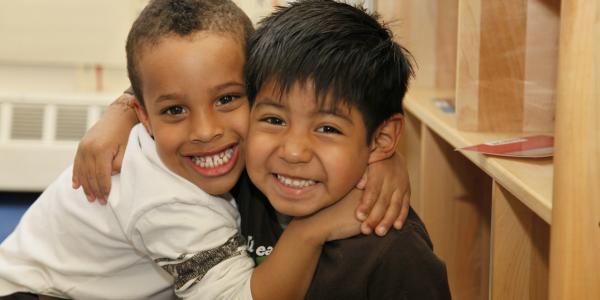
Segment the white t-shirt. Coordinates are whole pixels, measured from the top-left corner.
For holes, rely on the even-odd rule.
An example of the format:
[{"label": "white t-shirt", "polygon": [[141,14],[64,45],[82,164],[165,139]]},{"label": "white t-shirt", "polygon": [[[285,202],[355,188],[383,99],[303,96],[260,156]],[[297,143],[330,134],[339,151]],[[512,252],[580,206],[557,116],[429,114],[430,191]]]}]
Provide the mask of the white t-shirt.
[{"label": "white t-shirt", "polygon": [[16,229],[0,246],[0,296],[22,291],[74,299],[167,299],[176,297],[206,299],[251,299],[250,280],[254,265],[245,250],[245,243],[239,234],[239,215],[233,199],[229,196],[222,198],[209,195],[190,182],[168,170],[158,157],[154,142],[142,125],[137,125],[131,132],[120,175],[112,176],[112,189],[106,206],[88,203],[83,192],[71,188],[71,168],[67,169],[55,182],[51,184],[25,214]]}]

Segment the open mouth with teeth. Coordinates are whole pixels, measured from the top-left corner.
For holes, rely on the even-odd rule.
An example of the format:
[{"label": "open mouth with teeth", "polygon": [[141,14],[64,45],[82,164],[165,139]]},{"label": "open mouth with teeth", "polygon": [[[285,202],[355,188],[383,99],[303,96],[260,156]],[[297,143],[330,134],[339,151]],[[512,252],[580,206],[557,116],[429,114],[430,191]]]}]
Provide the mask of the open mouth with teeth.
[{"label": "open mouth with teeth", "polygon": [[200,173],[207,176],[217,176],[222,175],[230,171],[234,167],[236,162],[239,155],[237,144],[229,147],[219,152],[205,155],[191,156],[188,157],[192,163],[193,167]]},{"label": "open mouth with teeth", "polygon": [[297,189],[301,189],[313,186],[319,181],[308,179],[289,177],[285,176],[281,174],[273,174],[276,180],[281,184],[286,187]]}]

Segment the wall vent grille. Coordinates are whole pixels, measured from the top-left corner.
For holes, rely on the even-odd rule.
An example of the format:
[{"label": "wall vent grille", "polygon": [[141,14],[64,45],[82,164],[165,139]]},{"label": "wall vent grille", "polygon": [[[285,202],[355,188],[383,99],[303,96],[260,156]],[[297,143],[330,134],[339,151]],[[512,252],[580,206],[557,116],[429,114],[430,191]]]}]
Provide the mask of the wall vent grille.
[{"label": "wall vent grille", "polygon": [[78,141],[84,134],[87,128],[88,111],[86,106],[81,106],[59,105],[57,107],[55,139],[65,141]]},{"label": "wall vent grille", "polygon": [[11,139],[18,140],[38,140],[42,139],[43,132],[44,110],[45,105],[41,104],[15,104],[13,107],[11,131]]}]

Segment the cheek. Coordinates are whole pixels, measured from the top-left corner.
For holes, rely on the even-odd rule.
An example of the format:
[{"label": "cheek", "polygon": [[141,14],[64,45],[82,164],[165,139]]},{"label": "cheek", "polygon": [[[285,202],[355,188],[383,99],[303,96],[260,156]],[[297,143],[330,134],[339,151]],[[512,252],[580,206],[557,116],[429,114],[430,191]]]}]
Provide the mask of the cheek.
[{"label": "cheek", "polygon": [[343,195],[351,190],[361,178],[366,168],[368,156],[367,151],[358,151],[354,150],[350,147],[335,147],[335,149],[329,149],[325,154],[327,155],[320,155],[323,165],[326,170],[330,186]]},{"label": "cheek", "polygon": [[226,124],[230,124],[231,128],[232,128],[240,135],[242,139],[246,139],[248,133],[249,125],[249,110],[246,104],[245,106],[238,109],[232,114],[226,114],[225,119]]},{"label": "cheek", "polygon": [[251,129],[248,136],[247,143],[246,164],[248,173],[257,174],[266,172],[267,161],[270,155],[273,151],[275,141],[273,137],[269,135],[255,132]]},{"label": "cheek", "polygon": [[153,130],[152,135],[157,144],[160,148],[169,149],[176,149],[182,145],[186,143],[190,133],[189,130],[189,122],[185,121],[178,122],[174,123],[165,122],[161,120],[155,120],[155,122],[151,122],[152,130]]},{"label": "cheek", "polygon": [[177,132],[176,128],[168,128],[154,127],[153,135],[157,146],[157,150],[164,158],[166,154],[168,157],[172,157],[172,154],[177,151],[178,146],[182,143],[176,137],[181,136]]}]

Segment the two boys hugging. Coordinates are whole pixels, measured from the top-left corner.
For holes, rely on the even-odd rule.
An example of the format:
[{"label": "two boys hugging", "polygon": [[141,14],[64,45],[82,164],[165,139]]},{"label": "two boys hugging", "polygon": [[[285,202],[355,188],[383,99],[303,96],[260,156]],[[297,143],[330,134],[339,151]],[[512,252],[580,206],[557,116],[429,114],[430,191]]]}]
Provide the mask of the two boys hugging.
[{"label": "two boys hugging", "polygon": [[[393,158],[403,125],[401,102],[413,72],[406,51],[392,40],[391,32],[361,8],[326,0],[301,0],[279,9],[263,20],[255,33],[246,15],[230,1],[192,0],[152,0],[132,26],[127,43],[128,72],[135,96],[134,109],[141,124],[134,127],[129,135],[120,173],[109,180],[84,177],[79,174],[110,173],[94,160],[75,161],[74,177],[95,195],[110,188],[110,194],[100,196],[109,204],[100,208],[83,203],[84,191],[71,189],[70,167],[42,195],[27,212],[15,231],[0,247],[0,295],[28,293],[66,298],[171,298],[175,295],[182,298],[235,299],[446,299],[450,297],[444,264],[435,256],[424,226],[413,210],[403,210],[403,189],[383,187],[394,192],[390,206],[385,205],[390,199],[379,200],[362,226],[353,214],[363,193],[354,188],[369,169],[368,186],[379,185],[396,166],[383,161]],[[108,135],[117,127],[134,121],[119,112],[109,111],[90,137]],[[383,237],[359,234],[383,219],[376,231],[383,236],[393,221],[396,228]],[[108,144],[118,149],[121,139]],[[391,186],[404,177],[394,176]]]}]

